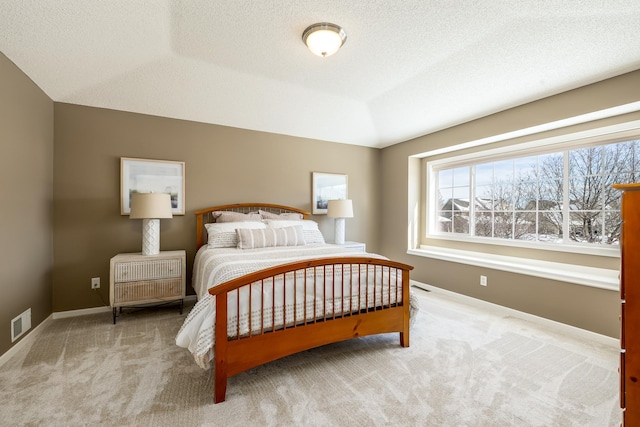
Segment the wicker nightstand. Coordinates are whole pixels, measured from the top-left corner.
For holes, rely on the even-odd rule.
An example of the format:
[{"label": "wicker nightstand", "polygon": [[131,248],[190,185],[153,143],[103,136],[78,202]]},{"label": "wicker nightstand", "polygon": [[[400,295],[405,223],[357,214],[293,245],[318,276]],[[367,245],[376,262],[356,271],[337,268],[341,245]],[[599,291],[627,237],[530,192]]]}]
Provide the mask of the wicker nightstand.
[{"label": "wicker nightstand", "polygon": [[157,255],[151,256],[145,256],[139,253],[131,253],[119,254],[110,259],[110,303],[113,310],[113,323],[116,324],[116,314],[118,307],[122,312],[122,307],[176,301],[180,301],[180,313],[182,314],[183,304],[185,296],[186,254],[184,250],[178,251],[164,251]]}]

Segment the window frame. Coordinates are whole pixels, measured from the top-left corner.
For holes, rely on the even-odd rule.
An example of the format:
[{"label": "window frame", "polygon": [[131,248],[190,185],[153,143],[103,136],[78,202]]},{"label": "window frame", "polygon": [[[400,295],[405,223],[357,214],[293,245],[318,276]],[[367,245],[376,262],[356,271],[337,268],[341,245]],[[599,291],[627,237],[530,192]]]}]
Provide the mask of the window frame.
[{"label": "window frame", "polygon": [[[536,250],[564,252],[611,257],[620,257],[619,245],[608,246],[579,243],[549,243],[475,236],[453,233],[437,232],[437,200],[439,192],[436,187],[438,170],[455,167],[477,165],[484,162],[504,160],[525,157],[529,155],[538,155],[562,152],[566,162],[566,152],[573,149],[597,146],[640,139],[640,129],[638,129],[638,121],[624,123],[556,136],[531,140],[527,142],[515,143],[495,148],[481,147],[474,151],[462,154],[448,153],[449,155],[435,159],[428,157],[423,158],[426,183],[421,197],[425,197],[426,217],[422,224],[423,230],[420,242],[421,246],[428,245],[429,241],[443,240],[508,247],[516,247]],[[565,171],[564,182],[565,187],[568,172]],[[472,177],[469,185],[473,185]]]}]

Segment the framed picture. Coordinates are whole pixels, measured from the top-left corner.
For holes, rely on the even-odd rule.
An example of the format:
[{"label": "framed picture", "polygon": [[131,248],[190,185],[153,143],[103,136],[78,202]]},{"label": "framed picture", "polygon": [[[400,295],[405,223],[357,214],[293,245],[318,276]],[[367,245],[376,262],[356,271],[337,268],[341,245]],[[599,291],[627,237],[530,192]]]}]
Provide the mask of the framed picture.
[{"label": "framed picture", "polygon": [[138,192],[147,193],[151,192],[158,193],[167,193],[171,195],[172,211],[173,215],[185,215],[185,163],[176,161],[150,160],[121,157],[121,215],[128,215],[130,211],[132,194]]},{"label": "framed picture", "polygon": [[348,175],[343,174],[312,172],[312,214],[327,214],[328,200],[344,199],[348,199]]}]

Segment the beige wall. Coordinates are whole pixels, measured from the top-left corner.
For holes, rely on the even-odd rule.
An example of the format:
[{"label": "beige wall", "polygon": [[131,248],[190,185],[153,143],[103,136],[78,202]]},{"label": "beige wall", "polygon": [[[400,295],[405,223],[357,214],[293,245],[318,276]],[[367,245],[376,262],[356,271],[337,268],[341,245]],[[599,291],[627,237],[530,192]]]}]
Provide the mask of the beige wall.
[{"label": "beige wall", "polygon": [[2,219],[0,223],[0,294],[0,356],[12,346],[10,328],[11,320],[31,307],[33,329],[51,314],[51,274],[53,262],[52,239],[53,161],[53,102],[5,56],[0,53],[0,134],[0,180],[3,184],[2,201]]},{"label": "beige wall", "polygon": [[[161,221],[161,250],[187,249],[190,267],[195,253],[195,225],[194,210],[214,205],[241,202],[268,202],[284,204],[311,210],[311,172],[316,171],[348,174],[349,194],[354,203],[355,218],[346,221],[346,239],[366,242],[370,250],[377,250],[380,230],[379,173],[380,150],[376,149],[304,139],[240,129],[74,105],[55,103],[55,182],[54,234],[55,262],[53,273],[53,312],[108,305],[108,275],[109,259],[117,253],[141,251],[141,222],[120,215],[120,157],[186,161],[186,215]],[[315,216],[327,240],[333,237],[333,221],[325,216]],[[102,286],[99,292],[90,290],[90,277],[101,276]]]},{"label": "beige wall", "polygon": [[[435,260],[407,254],[407,233],[410,211],[423,209],[419,202],[421,170],[420,161],[408,157],[440,148],[458,144],[625,104],[640,101],[640,70],[631,73],[531,103],[390,147],[382,150],[382,184],[383,228],[380,251],[391,258],[416,266],[411,279],[442,288],[614,337],[618,335],[619,328],[618,315],[620,302],[618,292],[599,289],[471,266]],[[479,286],[479,278],[481,274],[488,276],[490,285],[486,287]],[[604,260],[598,265],[611,267],[616,261]]]}]

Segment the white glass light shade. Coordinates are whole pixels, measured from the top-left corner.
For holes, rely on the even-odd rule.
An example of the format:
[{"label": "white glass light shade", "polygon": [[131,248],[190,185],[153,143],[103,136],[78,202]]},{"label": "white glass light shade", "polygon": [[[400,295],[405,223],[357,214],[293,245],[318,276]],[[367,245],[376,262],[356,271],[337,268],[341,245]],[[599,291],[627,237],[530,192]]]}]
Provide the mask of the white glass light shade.
[{"label": "white glass light shade", "polygon": [[348,199],[349,200],[328,200],[327,216],[335,218],[350,218],[354,217],[353,212],[352,200]]},{"label": "white glass light shade", "polygon": [[344,30],[336,24],[326,23],[319,23],[309,26],[303,33],[302,39],[309,49],[316,55],[324,57],[332,55],[339,50],[346,40],[346,34]]},{"label": "white glass light shade", "polygon": [[142,254],[149,256],[159,254],[160,242],[160,218],[172,218],[170,194],[154,193],[135,193],[132,195],[131,206],[130,219],[143,219]]}]

